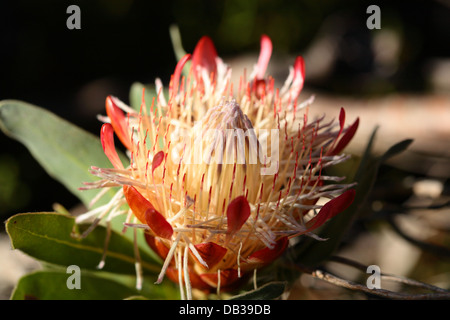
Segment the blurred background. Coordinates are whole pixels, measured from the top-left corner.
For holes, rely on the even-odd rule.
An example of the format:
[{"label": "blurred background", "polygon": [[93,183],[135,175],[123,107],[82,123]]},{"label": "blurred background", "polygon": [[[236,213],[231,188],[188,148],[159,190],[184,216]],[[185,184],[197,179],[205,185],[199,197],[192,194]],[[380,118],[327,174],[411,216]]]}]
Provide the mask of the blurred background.
[{"label": "blurred background", "polygon": [[[380,151],[407,137],[415,140],[409,151],[394,160],[380,172],[380,178],[370,203],[371,210],[382,211],[386,202],[402,203],[412,197],[425,197],[427,205],[448,201],[450,164],[450,1],[442,0],[407,1],[315,0],[292,1],[284,0],[148,1],[142,0],[28,1],[21,0],[0,2],[0,99],[19,99],[43,107],[97,135],[101,126],[95,115],[104,113],[104,100],[110,93],[128,102],[128,93],[132,82],[152,83],[157,76],[167,85],[176,62],[169,32],[170,25],[177,25],[181,33],[183,48],[191,53],[201,36],[208,35],[213,39],[219,54],[226,62],[238,69],[245,65],[250,70],[256,62],[261,34],[270,35],[274,48],[269,73],[284,81],[296,55],[304,55],[306,63],[306,83],[303,98],[316,94],[316,102],[311,110],[319,114],[330,111],[336,115],[340,107],[345,107],[350,122],[358,116],[362,119],[357,136],[349,149],[356,155],[360,154],[375,126],[380,126],[374,152]],[[0,133],[0,217],[1,221],[18,212],[51,210],[56,201],[71,209],[79,201],[45,173],[22,145]],[[67,6],[77,4],[81,10],[81,30],[69,30],[66,26]],[[381,30],[369,30],[365,24],[368,18],[367,7],[374,4],[381,8]],[[450,225],[449,208],[444,206],[435,223],[448,232]],[[444,279],[449,279],[447,268]]]}]

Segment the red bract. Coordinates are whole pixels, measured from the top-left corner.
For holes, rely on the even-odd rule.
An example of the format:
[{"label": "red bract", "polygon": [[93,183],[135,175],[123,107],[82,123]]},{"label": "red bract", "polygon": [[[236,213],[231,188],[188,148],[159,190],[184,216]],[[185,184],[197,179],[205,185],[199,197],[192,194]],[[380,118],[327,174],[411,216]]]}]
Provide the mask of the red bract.
[{"label": "red bract", "polygon": [[[211,286],[202,280],[202,279],[199,275],[199,274],[190,269],[188,272],[189,276],[189,281],[192,287],[202,291],[208,292],[211,290]],[[166,272],[169,279],[176,283],[179,283],[179,278],[180,278],[178,269],[174,267],[168,267],[167,271]],[[186,281],[184,274],[184,273],[181,276],[182,283]]]},{"label": "red bract", "polygon": [[108,123],[107,123],[102,126],[101,131],[101,141],[105,155],[106,155],[115,168],[119,169],[123,169],[124,168],[122,162],[121,162],[114,145],[114,131],[112,126]]},{"label": "red bract", "polygon": [[291,90],[291,97],[295,102],[300,94],[300,93],[303,88],[305,77],[305,66],[303,57],[299,56],[295,59],[294,66],[294,73],[293,84]]},{"label": "red bract", "polygon": [[332,154],[337,154],[341,153],[351,140],[356,132],[359,125],[359,118],[357,118],[353,124],[347,129],[345,133],[339,141],[335,148],[333,149]]},{"label": "red bract", "polygon": [[159,167],[163,160],[164,160],[164,156],[165,156],[163,151],[159,151],[154,157],[152,161],[152,175],[153,173],[157,167]]},{"label": "red bract", "polygon": [[257,70],[256,79],[261,80],[259,79],[264,79],[265,74],[272,54],[272,44],[271,40],[268,36],[264,35],[261,38],[261,48],[259,58],[258,57]]},{"label": "red bract", "polygon": [[187,61],[191,60],[191,56],[190,54],[186,54],[177,64],[175,71],[172,77],[171,84],[172,85],[170,91],[170,97],[172,97],[177,94],[179,86],[180,86],[180,80],[182,72],[183,69]]},{"label": "red bract", "polygon": [[213,242],[206,242],[208,243],[204,243],[196,244],[195,247],[201,257],[208,266],[208,268],[211,268],[215,266],[224,257],[227,252],[227,249]]},{"label": "red bract", "polygon": [[124,191],[125,197],[130,208],[138,219],[142,222],[146,222],[155,235],[159,236],[163,238],[170,238],[173,233],[173,228],[161,214],[154,208],[152,204],[133,187],[131,186],[124,186]]},{"label": "red bract", "polygon": [[207,77],[213,74],[215,75],[217,71],[217,67],[216,63],[217,53],[214,45],[211,39],[207,36],[203,36],[199,41],[196,46],[193,52],[192,59],[192,69],[194,73],[195,78],[197,82],[202,82],[202,73],[206,72]]},{"label": "red bract", "polygon": [[235,282],[239,279],[237,270],[235,269],[225,269],[215,273],[204,273],[200,274],[200,278],[206,283],[212,287],[215,288],[220,284],[221,286],[225,288],[229,286]]},{"label": "red bract", "polygon": [[106,100],[106,112],[111,122],[112,127],[122,143],[127,149],[131,150],[132,148],[128,127],[127,120],[125,116],[123,111],[118,107],[118,101],[116,97],[108,96]]},{"label": "red bract", "polygon": [[228,240],[237,232],[241,229],[242,225],[246,222],[249,217],[251,212],[250,207],[247,200],[244,196],[239,196],[229,203],[227,210],[227,238]]},{"label": "red bract", "polygon": [[266,248],[257,251],[251,254],[247,259],[247,263],[251,265],[254,264],[261,266],[267,265],[276,259],[284,252],[288,245],[289,241],[287,237],[281,237],[276,243],[273,248],[266,247]]},{"label": "red bract", "polygon": [[332,218],[346,209],[352,204],[356,193],[354,189],[349,189],[341,195],[333,199],[328,202],[322,207],[317,215],[306,224],[307,228],[307,232],[310,232],[324,224],[326,221]]},{"label": "red bract", "polygon": [[163,240],[147,232],[145,232],[144,235],[147,243],[153,251],[159,255],[163,260],[166,259],[167,256],[169,252],[169,248],[164,244]]}]

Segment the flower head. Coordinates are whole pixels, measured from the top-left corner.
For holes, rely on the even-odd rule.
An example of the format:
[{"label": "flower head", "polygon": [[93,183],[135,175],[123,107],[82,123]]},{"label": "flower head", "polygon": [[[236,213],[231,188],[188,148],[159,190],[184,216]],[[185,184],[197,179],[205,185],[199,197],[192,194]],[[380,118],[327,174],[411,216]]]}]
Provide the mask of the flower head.
[{"label": "flower head", "polygon": [[[325,175],[323,169],[348,159],[341,152],[352,138],[358,126],[358,118],[350,127],[345,127],[345,111],[341,108],[338,122],[324,122],[324,117],[310,121],[307,111],[314,97],[298,104],[298,98],[303,87],[305,74],[303,57],[297,57],[286,81],[280,89],[276,88],[274,79],[266,74],[272,51],[272,43],[269,37],[262,35],[260,56],[249,77],[244,73],[237,84],[231,82],[231,68],[220,59],[210,38],[204,37],[199,41],[192,55],[188,54],[179,61],[170,82],[168,96],[164,96],[161,81],[156,79],[157,97],[154,101],[142,101],[141,112],[136,112],[114,97],[107,97],[105,123],[101,130],[102,145],[114,168],[93,168],[92,172],[102,179],[94,183],[87,184],[86,188],[122,187],[116,196],[101,212],[101,218],[111,212],[120,213],[119,208],[125,201],[130,207],[127,226],[144,228],[147,244],[165,260],[157,283],[166,276],[180,284],[181,290],[185,287],[189,299],[192,287],[206,290],[234,288],[253,270],[269,264],[283,253],[292,237],[306,235],[319,238],[311,232],[349,206],[355,197],[350,185],[337,184],[344,178]],[[130,163],[123,164],[117,155],[114,143],[114,132],[128,150]],[[183,68],[190,59],[191,67],[187,75],[183,77]],[[324,205],[318,204],[319,197],[330,200]],[[94,214],[86,213],[79,221]]]}]

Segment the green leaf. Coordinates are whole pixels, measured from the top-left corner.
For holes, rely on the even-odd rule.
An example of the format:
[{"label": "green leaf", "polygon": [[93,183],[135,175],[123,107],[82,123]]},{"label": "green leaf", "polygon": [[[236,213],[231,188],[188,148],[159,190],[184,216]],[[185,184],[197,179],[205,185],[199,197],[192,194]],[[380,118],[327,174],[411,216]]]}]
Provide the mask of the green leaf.
[{"label": "green leaf", "polygon": [[[106,229],[98,225],[85,239],[79,239],[70,235],[76,226],[73,217],[62,214],[47,212],[38,213],[25,213],[16,215],[6,220],[6,229],[14,249],[18,249],[35,258],[50,263],[64,266],[77,265],[82,269],[95,270],[102,258],[106,236]],[[134,247],[132,242],[124,236],[112,231],[106,255],[105,265],[102,270],[112,272],[130,274],[135,274],[135,266]],[[156,276],[160,270],[160,263],[145,251],[141,251],[142,266],[146,275]],[[78,226],[82,228],[87,226]]]},{"label": "green leaf", "polygon": [[[67,285],[68,279],[72,274],[59,271],[39,271],[26,275],[20,279],[11,297],[12,300],[116,300],[123,299],[140,293],[136,290],[112,280],[96,276],[97,275],[81,272],[80,275],[80,289],[69,289]],[[72,282],[70,278],[68,283]]]},{"label": "green leaf", "polygon": [[396,144],[391,147],[381,156],[379,161],[381,162],[385,162],[386,161],[390,158],[406,150],[413,141],[412,139],[406,139]]},{"label": "green leaf", "polygon": [[[33,272],[22,277],[18,282],[12,294],[11,299],[16,300],[30,299],[53,300],[64,300],[66,299],[77,300],[89,299],[94,300],[115,300],[119,299],[132,300],[150,300],[173,299],[180,299],[179,288],[173,283],[169,281],[161,284],[154,284],[154,277],[145,277],[140,291],[136,289],[136,280],[134,276],[112,273],[101,271],[93,271],[81,268],[77,270],[55,265],[46,264],[45,269]],[[78,284],[79,288],[68,289],[67,284],[71,285]]]},{"label": "green leaf", "polygon": [[[79,191],[84,182],[94,181],[98,179],[89,172],[90,166],[111,167],[111,163],[105,155],[99,138],[43,109],[24,102],[11,100],[0,101],[0,128],[8,135],[24,144],[35,158],[49,174],[64,185],[87,206],[93,198],[98,194],[99,190],[91,190]],[[115,187],[99,200],[96,206],[106,203],[117,192]],[[112,228],[120,233],[123,227],[121,216],[112,221]],[[119,155],[124,163],[130,161],[118,150]],[[126,235],[130,240],[134,236],[129,230]],[[145,251],[150,252],[147,246],[141,246]],[[138,243],[143,244],[142,238]],[[61,211],[65,210],[61,207]]]},{"label": "green leaf", "polygon": [[[133,277],[129,276],[110,274],[103,272],[92,272],[80,269],[80,278],[75,280],[76,272],[61,269],[59,270],[42,270],[31,273],[24,276],[19,280],[11,296],[11,300],[27,300],[31,299],[48,300],[121,300],[119,299],[134,300],[167,299],[179,299],[179,291],[173,284],[165,285],[155,285],[151,279],[146,279],[143,284],[143,288],[139,291],[134,287],[135,281]],[[78,282],[79,288],[68,289],[67,283],[72,285]]]},{"label": "green leaf", "polygon": [[[2,100],[0,104],[0,129],[9,136],[23,143],[48,174],[61,183],[86,205],[91,201],[98,191],[94,190],[82,191],[78,190],[84,183],[98,179],[89,172],[90,166],[107,167],[112,167],[104,153],[99,138],[44,109],[21,101],[11,100]],[[125,155],[119,154],[123,161],[127,161]],[[108,200],[105,195],[103,201]],[[109,195],[113,196],[113,190]]]},{"label": "green leaf", "polygon": [[125,297],[124,300],[140,300],[169,299],[171,300],[176,299],[180,299],[180,291],[178,286],[174,283],[168,280],[160,284],[155,284],[155,278],[151,276],[143,278],[142,289],[138,291],[135,289],[136,283],[135,277],[128,275],[124,275],[101,272],[94,272],[94,274],[100,277],[114,281],[123,285],[129,288],[130,290],[135,292],[134,295]]},{"label": "green leaf", "polygon": [[182,43],[181,34],[178,26],[176,25],[171,25],[169,29],[170,36],[175,55],[177,61],[187,54],[187,53],[184,49]]},{"label": "green leaf", "polygon": [[[184,50],[182,43],[181,34],[179,29],[177,25],[171,25],[169,29],[170,36],[175,56],[177,60],[178,61],[188,53]],[[182,74],[186,77],[188,76],[190,68],[191,68],[191,61],[188,61],[182,71]]]},{"label": "green leaf", "polygon": [[264,285],[257,289],[250,291],[246,292],[242,294],[231,297],[230,300],[270,300],[278,298],[282,295],[285,290],[286,286],[286,282],[271,282]]}]

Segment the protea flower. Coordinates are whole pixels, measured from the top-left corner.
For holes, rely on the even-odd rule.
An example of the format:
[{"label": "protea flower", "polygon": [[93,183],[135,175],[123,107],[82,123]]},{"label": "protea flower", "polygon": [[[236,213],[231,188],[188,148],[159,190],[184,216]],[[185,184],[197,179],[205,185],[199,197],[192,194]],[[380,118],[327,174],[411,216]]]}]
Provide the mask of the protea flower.
[{"label": "protea flower", "polygon": [[[183,297],[191,298],[191,288],[206,290],[223,290],[233,288],[243,281],[249,273],[272,262],[285,251],[291,238],[303,235],[319,238],[311,232],[350,205],[354,197],[352,185],[337,184],[344,178],[324,175],[323,169],[348,159],[341,152],[352,138],[358,126],[358,118],[350,127],[345,127],[345,112],[341,108],[338,123],[333,120],[324,123],[324,117],[309,122],[308,109],[314,98],[298,103],[298,99],[304,83],[304,59],[297,57],[288,77],[281,89],[275,88],[274,78],[265,75],[272,51],[272,43],[268,36],[262,36],[260,56],[250,76],[242,75],[238,84],[231,83],[231,69],[218,57],[211,38],[204,37],[199,41],[192,55],[187,54],[178,63],[170,82],[168,96],[164,97],[161,81],[156,79],[157,97],[154,101],[142,101],[141,112],[136,112],[111,95],[106,100],[106,114],[101,131],[102,146],[114,168],[92,168],[92,172],[102,179],[85,188],[108,188],[120,186],[120,190],[110,203],[77,219],[81,221],[99,213],[97,220],[120,213],[119,208],[125,201],[129,206],[127,225],[144,229],[146,242],[164,261],[157,283],[161,282],[165,276],[179,283]],[[114,144],[114,132],[128,150],[130,162],[124,165],[118,157]],[[191,59],[191,67],[186,77],[182,76],[183,67]],[[330,199],[325,205],[318,204],[318,198]]]}]

